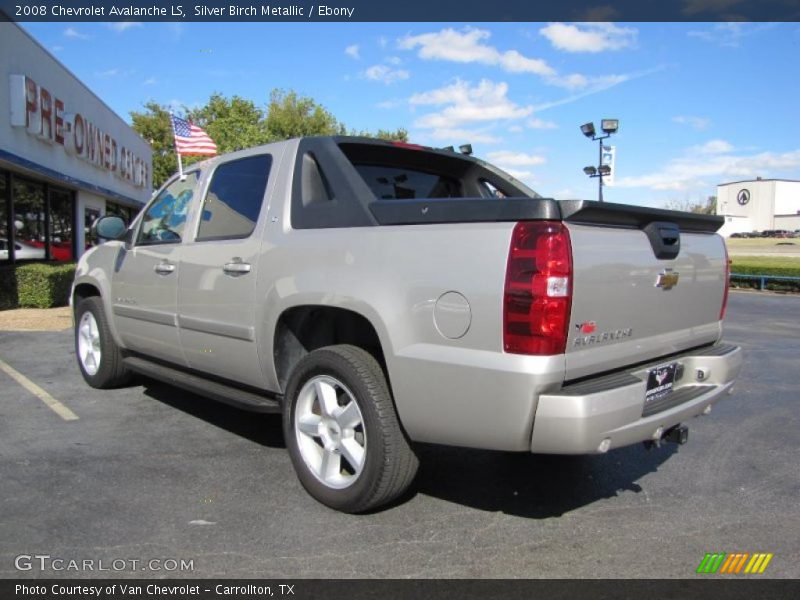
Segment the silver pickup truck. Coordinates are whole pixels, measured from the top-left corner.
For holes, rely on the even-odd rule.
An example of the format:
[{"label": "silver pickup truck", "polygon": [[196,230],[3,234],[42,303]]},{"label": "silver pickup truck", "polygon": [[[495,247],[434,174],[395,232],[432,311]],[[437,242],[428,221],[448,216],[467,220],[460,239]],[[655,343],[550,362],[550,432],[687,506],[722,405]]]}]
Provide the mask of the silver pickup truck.
[{"label": "silver pickup truck", "polygon": [[195,165],[166,183],[129,227],[117,217],[105,217],[96,224],[98,235],[110,240],[86,253],[78,264],[72,295],[78,363],[86,383],[99,389],[120,386],[137,372],[249,410],[282,413],[286,445],[301,483],[316,500],[341,511],[362,512],[396,499],[412,482],[418,465],[413,441],[508,451],[568,454],[602,453],[628,444],[686,440],[685,419],[710,412],[712,404],[732,389],[742,361],[740,348],[720,342],[727,297],[728,262],[723,239],[716,233],[722,218],[608,203],[548,200],[485,161],[446,150],[353,137],[321,137],[288,140],[218,157]]}]

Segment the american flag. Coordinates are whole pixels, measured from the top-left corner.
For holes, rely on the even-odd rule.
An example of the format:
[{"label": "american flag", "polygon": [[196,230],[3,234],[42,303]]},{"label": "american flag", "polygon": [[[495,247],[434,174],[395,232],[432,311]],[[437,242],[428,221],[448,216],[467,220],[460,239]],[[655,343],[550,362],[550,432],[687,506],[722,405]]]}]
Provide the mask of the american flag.
[{"label": "american flag", "polygon": [[172,124],[175,142],[175,149],[178,154],[185,155],[217,155],[217,147],[214,142],[203,129],[181,118],[171,115]]}]

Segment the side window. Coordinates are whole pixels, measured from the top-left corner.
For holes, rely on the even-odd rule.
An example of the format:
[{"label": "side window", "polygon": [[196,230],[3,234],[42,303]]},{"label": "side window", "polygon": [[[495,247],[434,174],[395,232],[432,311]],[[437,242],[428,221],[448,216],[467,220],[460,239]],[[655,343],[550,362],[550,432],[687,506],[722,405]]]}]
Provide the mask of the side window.
[{"label": "side window", "polygon": [[143,216],[137,244],[153,244],[176,243],[181,241],[188,211],[197,181],[198,171],[187,173],[184,180],[177,179],[163,190],[148,208]]},{"label": "side window", "polygon": [[257,155],[220,164],[213,173],[203,207],[198,233],[197,240],[233,239],[249,237],[253,232],[261,210],[272,161],[271,155]]}]

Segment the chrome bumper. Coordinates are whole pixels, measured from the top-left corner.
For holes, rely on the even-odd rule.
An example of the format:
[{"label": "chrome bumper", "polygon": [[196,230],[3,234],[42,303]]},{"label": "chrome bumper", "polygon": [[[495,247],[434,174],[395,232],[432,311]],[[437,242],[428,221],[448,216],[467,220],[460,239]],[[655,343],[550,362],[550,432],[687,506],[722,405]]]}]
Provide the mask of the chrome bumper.
[{"label": "chrome bumper", "polygon": [[[710,410],[712,404],[731,391],[742,364],[741,348],[725,344],[718,344],[711,347],[682,354],[652,363],[632,371],[608,375],[565,386],[557,393],[540,395],[535,414],[531,444],[531,452],[550,454],[593,454],[643,441],[659,439],[663,433],[671,427]],[[677,362],[682,373],[671,393],[662,399],[645,406],[645,395],[649,370],[655,366]]]}]

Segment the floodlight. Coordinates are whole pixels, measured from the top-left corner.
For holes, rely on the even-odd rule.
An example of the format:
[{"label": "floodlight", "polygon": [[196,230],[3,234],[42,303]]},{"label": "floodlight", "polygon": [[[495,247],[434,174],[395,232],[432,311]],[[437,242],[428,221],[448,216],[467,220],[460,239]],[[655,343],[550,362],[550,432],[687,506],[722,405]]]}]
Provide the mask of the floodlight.
[{"label": "floodlight", "polygon": [[612,134],[617,132],[619,127],[619,119],[603,119],[601,123],[601,127],[604,133],[608,134]]},{"label": "floodlight", "polygon": [[464,144],[459,146],[459,151],[463,154],[468,155],[472,155],[473,151],[471,144]]},{"label": "floodlight", "polygon": [[593,122],[589,122],[580,126],[581,131],[586,137],[590,138],[594,137],[595,133],[595,128]]},{"label": "floodlight", "polygon": [[605,176],[610,175],[611,171],[611,167],[608,165],[603,165],[599,166],[598,171],[601,175]]},{"label": "floodlight", "polygon": [[589,176],[593,176],[597,173],[597,169],[593,166],[588,166],[583,168],[583,170],[585,174]]}]

